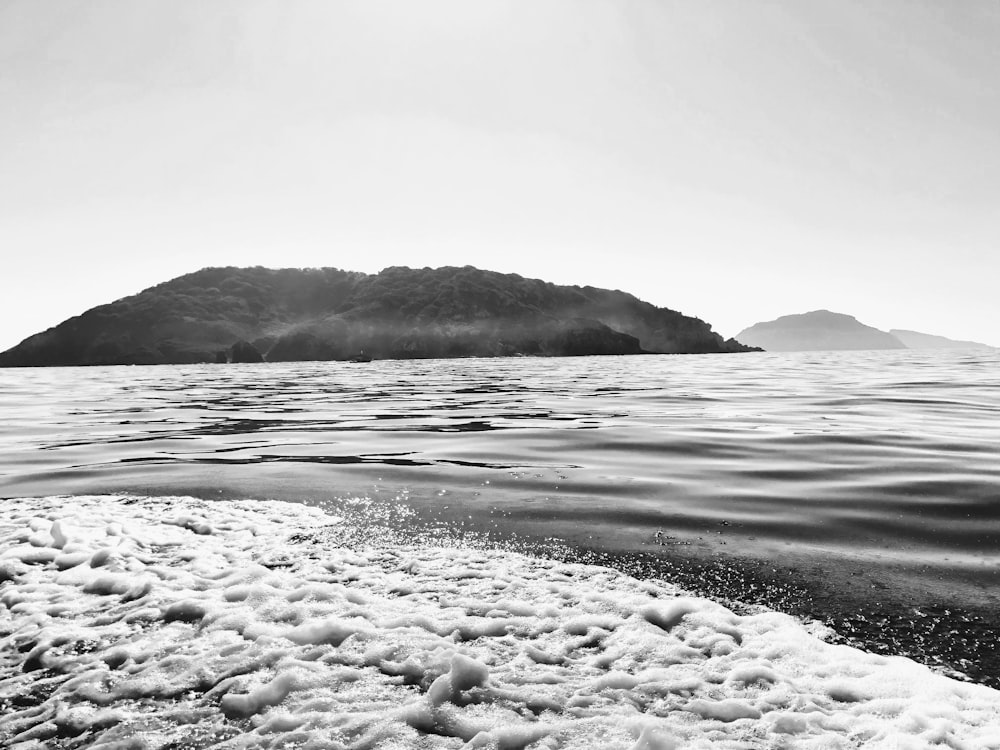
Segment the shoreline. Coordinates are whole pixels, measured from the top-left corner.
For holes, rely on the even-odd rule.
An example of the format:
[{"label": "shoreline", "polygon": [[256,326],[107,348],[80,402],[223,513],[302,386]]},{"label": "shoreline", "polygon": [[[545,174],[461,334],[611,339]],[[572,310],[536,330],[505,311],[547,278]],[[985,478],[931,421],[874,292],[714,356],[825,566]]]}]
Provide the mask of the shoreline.
[{"label": "shoreline", "polygon": [[[737,538],[723,546],[706,533],[707,542],[689,542],[660,536],[649,530],[631,537],[622,533],[604,545],[593,544],[591,528],[537,518],[518,520],[510,515],[451,496],[445,504],[406,491],[394,492],[383,489],[373,496],[365,492],[332,500],[307,496],[295,501],[287,491],[275,501],[315,508],[349,520],[348,528],[359,529],[352,543],[377,539],[379,543],[465,545],[482,550],[511,551],[552,560],[609,567],[642,580],[665,580],[693,593],[738,608],[763,607],[827,626],[832,640],[888,656],[904,656],[956,678],[1000,689],[1000,656],[993,647],[1000,639],[1000,605],[978,598],[975,585],[955,586],[950,578],[944,586],[914,585],[912,571],[883,561],[877,568],[862,560],[783,551],[780,564],[755,556],[735,554]],[[196,496],[208,502],[271,502],[226,492],[222,498],[183,487],[144,487],[137,496]],[[123,488],[115,494],[133,495]]]},{"label": "shoreline", "polygon": [[886,749],[907,741],[972,743],[976,747],[1000,748],[1000,693],[988,687],[951,680],[903,657],[884,657],[821,640],[827,628],[763,609],[730,609],[661,581],[636,579],[614,569],[469,546],[429,528],[402,546],[378,524],[363,528],[314,507],[278,501],[212,501],[176,497],[66,496],[8,500],[9,516],[0,522],[0,642],[0,740],[38,748],[53,740],[66,749],[140,739],[145,747],[270,747],[284,742],[370,748],[602,747],[624,749],[787,747],[790,740],[809,747],[845,742]]},{"label": "shoreline", "polygon": [[402,543],[414,533],[447,543],[459,542],[487,550],[508,550],[558,561],[608,567],[641,580],[664,580],[694,594],[743,609],[763,607],[809,621],[817,621],[832,630],[832,640],[884,655],[908,657],[952,677],[1000,689],[1000,655],[994,647],[1000,640],[999,606],[976,602],[974,585],[933,589],[915,583],[909,571],[886,563],[874,570],[865,560],[787,554],[780,565],[757,557],[743,556],[708,546],[658,544],[655,532],[631,544],[599,546],[587,542],[586,528],[573,537],[564,525],[539,533],[537,523],[516,523],[510,517],[485,519],[465,513],[472,510],[459,502],[443,514],[440,508],[387,504],[367,498],[362,503],[319,503],[334,513],[350,518],[354,527],[369,525],[383,537]]}]

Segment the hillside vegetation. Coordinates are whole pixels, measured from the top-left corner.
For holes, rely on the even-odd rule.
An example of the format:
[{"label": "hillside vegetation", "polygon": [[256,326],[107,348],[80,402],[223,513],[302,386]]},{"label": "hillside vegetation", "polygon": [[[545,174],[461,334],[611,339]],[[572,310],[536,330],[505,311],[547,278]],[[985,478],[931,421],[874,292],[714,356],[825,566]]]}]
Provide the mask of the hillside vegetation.
[{"label": "hillside vegetation", "polygon": [[734,340],[725,341],[704,322],[669,309],[659,308],[619,291],[556,284],[468,267],[420,268],[391,267],[373,275],[334,269],[208,268],[170,280],[126,298],[88,310],[0,354],[0,366],[196,363],[231,361],[282,361],[350,359],[361,355],[376,358],[414,358],[480,356],[736,352],[748,349]]}]

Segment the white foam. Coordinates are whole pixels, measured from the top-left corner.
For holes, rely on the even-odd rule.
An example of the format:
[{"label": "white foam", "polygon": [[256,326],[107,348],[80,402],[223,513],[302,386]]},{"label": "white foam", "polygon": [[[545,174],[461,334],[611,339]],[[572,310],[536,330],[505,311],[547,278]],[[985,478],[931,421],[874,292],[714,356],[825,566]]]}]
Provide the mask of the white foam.
[{"label": "white foam", "polygon": [[272,502],[206,502],[188,498],[77,497],[6,500],[0,526],[0,746],[16,748],[81,747],[524,748],[613,748],[647,750],[754,748],[1000,748],[1000,692],[951,680],[903,658],[883,657],[825,643],[797,620],[771,611],[744,617],[710,601],[682,595],[667,583],[641,582],[607,569],[564,564],[514,554],[433,547],[340,549],[315,532],[333,521],[316,508]]}]

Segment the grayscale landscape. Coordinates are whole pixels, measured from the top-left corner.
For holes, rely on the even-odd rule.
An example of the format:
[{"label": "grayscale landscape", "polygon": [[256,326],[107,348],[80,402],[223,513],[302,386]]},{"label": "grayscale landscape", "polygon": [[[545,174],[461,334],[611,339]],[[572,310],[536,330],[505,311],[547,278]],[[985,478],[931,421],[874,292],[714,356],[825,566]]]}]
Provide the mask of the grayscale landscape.
[{"label": "grayscale landscape", "polygon": [[7,1],[0,9],[0,747],[12,750],[827,750],[1000,750],[1000,317],[995,286],[1000,274],[1000,10],[994,2],[605,0],[212,0]]}]

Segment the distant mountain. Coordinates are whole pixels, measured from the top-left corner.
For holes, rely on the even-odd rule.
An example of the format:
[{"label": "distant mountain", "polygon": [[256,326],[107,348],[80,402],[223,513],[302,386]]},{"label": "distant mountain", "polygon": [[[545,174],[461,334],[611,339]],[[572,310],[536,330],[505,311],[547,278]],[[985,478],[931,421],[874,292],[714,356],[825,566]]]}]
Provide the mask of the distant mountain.
[{"label": "distant mountain", "polygon": [[626,293],[590,287],[565,286],[468,267],[420,268],[391,267],[373,275],[332,269],[209,268],[168,281],[136,294],[92,309],[33,336],[0,355],[0,366],[24,366],[328,360],[359,358],[416,358],[476,356],[740,352],[749,349],[733,340],[723,340],[706,322],[642,301]]},{"label": "distant mountain", "polygon": [[949,338],[902,329],[890,329],[890,333],[911,349],[990,349],[995,348],[988,345],[972,341],[954,340]]},{"label": "distant mountain", "polygon": [[863,324],[852,316],[823,310],[785,316],[772,321],[758,323],[740,332],[734,339],[744,344],[773,351],[850,350],[903,349],[907,348],[903,342],[891,334]]}]

